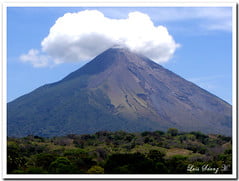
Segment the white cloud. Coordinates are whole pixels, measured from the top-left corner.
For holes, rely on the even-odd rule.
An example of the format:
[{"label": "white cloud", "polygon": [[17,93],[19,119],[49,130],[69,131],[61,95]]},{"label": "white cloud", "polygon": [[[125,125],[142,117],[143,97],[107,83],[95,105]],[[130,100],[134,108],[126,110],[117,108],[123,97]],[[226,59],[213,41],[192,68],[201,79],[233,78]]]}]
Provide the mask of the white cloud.
[{"label": "white cloud", "polygon": [[223,22],[223,20],[215,24],[211,23],[209,23],[206,25],[205,25],[208,30],[213,30],[211,31],[215,30],[228,31],[228,32],[232,31],[232,22],[230,21],[226,21],[224,20]]},{"label": "white cloud", "polygon": [[49,57],[45,55],[40,55],[38,50],[34,49],[31,49],[27,54],[24,54],[20,56],[20,60],[24,62],[28,62],[32,64],[35,67],[44,67],[49,65]]},{"label": "white cloud", "polygon": [[197,77],[192,78],[188,78],[188,80],[205,89],[209,91],[209,92],[213,92],[213,93],[220,87],[218,87],[225,76],[226,75],[213,75],[209,76]]},{"label": "white cloud", "polygon": [[198,28],[203,28],[203,30],[213,30],[228,31],[228,32],[232,31],[232,8],[228,7],[179,7],[175,8],[164,8],[159,11],[156,9],[151,10],[149,13],[154,21],[167,22],[173,22],[188,21],[197,20],[194,22],[196,22],[195,26],[199,25]]},{"label": "white cloud", "polygon": [[[173,55],[176,49],[179,45],[177,44],[164,26],[155,26],[148,15],[140,12],[132,12],[128,14],[128,18],[124,19],[111,19],[104,16],[104,14],[96,10],[87,10],[76,13],[67,13],[63,16],[59,18],[51,28],[47,37],[45,37],[41,43],[42,49],[42,53],[49,55],[55,64],[59,63],[89,60],[96,56],[100,53],[116,44],[121,44],[136,52],[139,52],[159,63],[168,61]],[[30,50],[27,55],[23,55],[21,59],[35,63],[35,65],[42,66],[47,65],[48,58],[45,58],[37,52]]]}]

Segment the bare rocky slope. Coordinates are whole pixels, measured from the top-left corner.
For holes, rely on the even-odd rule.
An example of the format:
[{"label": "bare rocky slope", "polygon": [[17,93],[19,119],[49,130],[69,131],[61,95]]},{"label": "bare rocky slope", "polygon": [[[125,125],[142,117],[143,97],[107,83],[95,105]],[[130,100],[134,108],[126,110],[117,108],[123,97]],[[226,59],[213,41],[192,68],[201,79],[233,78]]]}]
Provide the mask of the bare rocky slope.
[{"label": "bare rocky slope", "polygon": [[70,74],[60,81],[52,84],[45,85],[7,104],[7,118],[8,136],[15,136],[19,137],[31,134],[41,136],[56,136],[70,134],[77,134],[92,133],[102,130],[108,130],[112,131],[119,130],[134,132],[142,131],[165,130],[172,127],[177,128],[181,131],[200,131],[206,133],[214,133],[226,135],[231,135],[232,117],[232,106],[221,99],[190,82],[141,55],[131,52],[127,49],[123,48],[110,48],[98,56],[81,68]]}]

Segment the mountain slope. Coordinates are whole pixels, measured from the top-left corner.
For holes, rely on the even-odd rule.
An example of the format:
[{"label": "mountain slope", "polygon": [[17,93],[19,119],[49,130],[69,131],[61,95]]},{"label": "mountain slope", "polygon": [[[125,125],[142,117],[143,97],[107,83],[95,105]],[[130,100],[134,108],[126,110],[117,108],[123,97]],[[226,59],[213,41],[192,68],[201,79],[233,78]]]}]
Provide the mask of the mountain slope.
[{"label": "mountain slope", "polygon": [[42,136],[48,136],[63,135],[73,133],[81,134],[84,133],[92,133],[101,130],[123,130],[132,132],[150,130],[165,130],[171,127],[177,128],[183,131],[201,131],[205,133],[216,133],[220,134],[231,135],[231,118],[232,120],[231,106],[217,97],[189,82],[143,56],[133,53],[126,49],[122,48],[112,48],[105,51],[83,67],[70,74],[60,81],[52,84],[45,85],[28,94],[23,96],[8,104],[8,136],[24,136],[30,134]]}]

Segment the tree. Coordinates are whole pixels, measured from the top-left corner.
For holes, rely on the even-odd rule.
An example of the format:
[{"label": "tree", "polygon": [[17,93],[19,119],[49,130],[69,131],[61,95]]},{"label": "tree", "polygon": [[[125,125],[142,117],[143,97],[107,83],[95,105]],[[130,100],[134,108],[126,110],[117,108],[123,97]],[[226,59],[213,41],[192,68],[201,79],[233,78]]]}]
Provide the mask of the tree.
[{"label": "tree", "polygon": [[42,154],[37,154],[36,156],[35,163],[36,161],[36,166],[38,167],[42,167],[43,169],[48,170],[51,163],[55,160],[57,156],[55,154],[47,153],[40,153]]},{"label": "tree", "polygon": [[72,144],[73,143],[73,139],[72,139],[65,137],[58,137],[60,138],[56,138],[53,140],[54,144],[64,146],[68,146]]},{"label": "tree", "polygon": [[70,161],[71,160],[69,160],[65,157],[58,157],[55,161],[51,163],[49,168],[50,172],[50,173],[63,174],[74,173],[74,170],[72,165]]},{"label": "tree", "polygon": [[169,128],[167,132],[168,133],[172,136],[177,136],[178,134],[178,129],[174,128]]},{"label": "tree", "polygon": [[16,144],[14,143],[7,146],[7,172],[10,173],[15,170],[21,169],[21,168],[25,166],[26,160],[21,154],[19,146]]},{"label": "tree", "polygon": [[171,173],[176,174],[180,174],[187,173],[187,168],[188,164],[187,161],[187,157],[185,156],[179,155],[175,155],[168,160],[167,161],[166,165],[168,169],[168,172]]},{"label": "tree", "polygon": [[164,162],[164,158],[163,158],[165,155],[165,153],[163,153],[158,150],[150,150],[147,156],[148,156],[148,158],[155,162]]},{"label": "tree", "polygon": [[92,160],[92,157],[83,149],[77,148],[79,149],[71,149],[64,152],[64,156],[69,159],[74,166],[78,168],[78,170],[83,170],[87,171],[90,167],[96,164],[96,162]]},{"label": "tree", "polygon": [[167,173],[167,169],[165,165],[165,161],[164,159],[165,153],[162,152],[158,150],[150,150],[147,156],[147,157],[153,161],[154,166],[155,167],[151,169],[154,169],[154,173],[160,174],[165,173],[163,174]]},{"label": "tree", "polygon": [[195,135],[196,139],[197,139],[203,143],[203,144],[207,144],[209,136],[202,133],[198,131],[195,132],[195,131],[189,133]]}]

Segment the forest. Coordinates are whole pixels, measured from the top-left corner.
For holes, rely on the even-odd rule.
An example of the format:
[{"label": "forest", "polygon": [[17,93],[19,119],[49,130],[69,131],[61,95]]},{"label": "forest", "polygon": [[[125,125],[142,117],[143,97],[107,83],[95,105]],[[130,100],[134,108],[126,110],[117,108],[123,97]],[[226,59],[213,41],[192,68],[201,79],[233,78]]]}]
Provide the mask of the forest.
[{"label": "forest", "polygon": [[10,174],[232,174],[232,138],[227,136],[211,134],[204,134],[200,132],[180,132],[175,128],[169,128],[167,132],[157,131],[147,131],[139,133],[130,133],[123,131],[109,132],[111,131],[100,131],[93,134],[86,134],[80,135],[72,134],[64,136],[53,137],[49,138],[30,135],[26,137],[19,138],[7,137],[7,173]]}]

